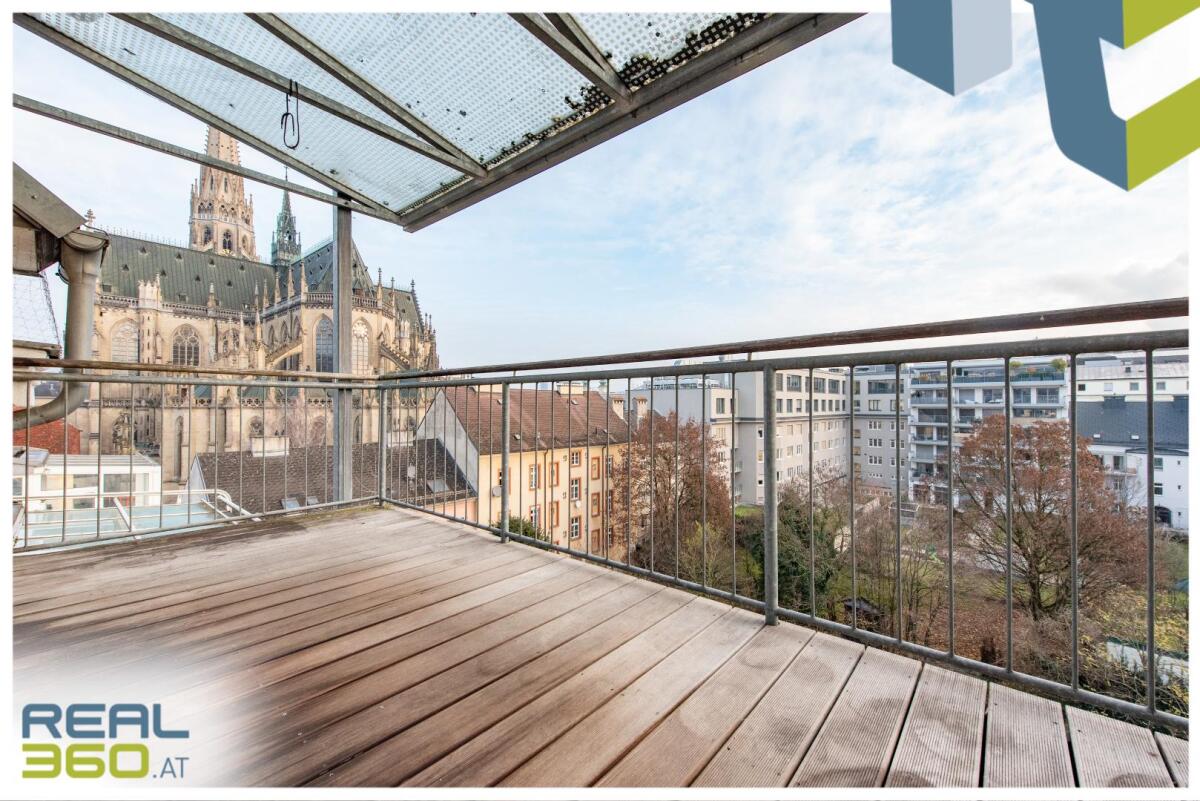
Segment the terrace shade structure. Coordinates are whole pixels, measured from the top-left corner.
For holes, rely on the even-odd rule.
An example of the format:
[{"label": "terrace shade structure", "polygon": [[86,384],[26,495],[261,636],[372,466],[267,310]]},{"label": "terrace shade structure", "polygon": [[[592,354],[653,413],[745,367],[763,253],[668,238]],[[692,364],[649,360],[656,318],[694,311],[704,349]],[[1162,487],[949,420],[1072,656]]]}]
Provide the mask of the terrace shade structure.
[{"label": "terrace shade structure", "polygon": [[[332,372],[347,373],[351,363],[351,212],[369,215],[416,231],[584,151],[855,19],[859,14],[666,13],[662,14],[299,14],[171,13],[167,14],[41,13],[13,15],[18,25],[329,188],[322,192],[28,98],[13,96],[17,108],[329,203],[333,208],[333,312],[336,343]],[[354,497],[351,392],[342,390],[334,403],[335,498]]]}]

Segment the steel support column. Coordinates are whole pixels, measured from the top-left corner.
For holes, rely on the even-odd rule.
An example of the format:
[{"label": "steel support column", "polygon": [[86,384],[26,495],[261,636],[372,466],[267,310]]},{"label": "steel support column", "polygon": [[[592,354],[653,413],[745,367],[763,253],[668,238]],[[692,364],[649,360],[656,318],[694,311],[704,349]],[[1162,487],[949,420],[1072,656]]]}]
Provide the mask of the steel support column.
[{"label": "steel support column", "polygon": [[[333,252],[332,267],[333,311],[335,338],[334,359],[334,373],[352,373],[352,319],[353,249],[350,210],[342,207],[333,207]],[[335,392],[333,457],[334,461],[334,493],[336,501],[347,501],[353,497],[353,390],[340,389]]]}]

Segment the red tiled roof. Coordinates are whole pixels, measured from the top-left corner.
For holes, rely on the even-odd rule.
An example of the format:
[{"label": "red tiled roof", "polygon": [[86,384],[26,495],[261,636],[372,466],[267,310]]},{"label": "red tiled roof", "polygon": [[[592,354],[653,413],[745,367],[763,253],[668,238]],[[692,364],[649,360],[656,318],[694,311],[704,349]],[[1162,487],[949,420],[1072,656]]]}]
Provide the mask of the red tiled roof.
[{"label": "red tiled roof", "polygon": [[[564,394],[556,390],[514,387],[509,392],[510,432],[513,436],[509,446],[511,452],[567,447],[568,443],[573,446],[615,444],[627,442],[627,427],[625,421],[612,408],[601,393],[594,391]],[[481,392],[475,387],[446,387],[445,393],[468,435],[482,453],[490,454],[502,451],[500,391],[486,388]]]}]

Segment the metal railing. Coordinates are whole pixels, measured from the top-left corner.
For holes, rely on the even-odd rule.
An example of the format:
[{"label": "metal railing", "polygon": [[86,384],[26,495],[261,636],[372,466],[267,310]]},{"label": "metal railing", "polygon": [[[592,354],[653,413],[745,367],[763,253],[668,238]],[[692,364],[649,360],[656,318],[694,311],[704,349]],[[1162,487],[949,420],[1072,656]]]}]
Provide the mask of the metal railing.
[{"label": "metal railing", "polygon": [[[351,497],[319,496],[311,507],[376,502],[414,509],[538,547],[564,553],[761,611],[769,622],[791,620],[1126,716],[1186,731],[1187,713],[1161,707],[1156,671],[1157,533],[1153,510],[1128,509],[1130,525],[1144,525],[1144,575],[1111,580],[1113,587],[1144,598],[1145,663],[1136,696],[1093,681],[1081,615],[1090,616],[1094,578],[1079,545],[1095,536],[1091,494],[1081,508],[1080,465],[1091,470],[1091,457],[1077,437],[1075,364],[1081,354],[1143,352],[1152,373],[1154,352],[1187,348],[1187,330],[1103,334],[761,358],[772,347],[836,346],[865,342],[1103,323],[1187,315],[1185,299],[1159,302],[744,343],[735,351],[715,346],[600,357],[543,362],[389,375],[374,379],[267,371],[250,381],[207,374],[190,376],[55,374],[54,379],[90,383],[127,385],[130,412],[142,409],[142,395],[168,385],[232,389],[236,409],[245,407],[243,389],[263,389],[265,410],[303,397],[301,408],[332,414],[337,404],[309,405],[309,393],[354,392],[362,433],[355,457],[367,465],[356,473]],[[1031,663],[1024,641],[1048,620],[1026,612],[1036,606],[1023,587],[1029,567],[1013,530],[1023,523],[1029,445],[1014,420],[1011,385],[1013,360],[1058,357],[1067,364],[1069,458],[1055,513],[1056,543],[1070,569],[1056,580],[1063,602],[1052,611],[1070,645],[1046,671]],[[906,366],[936,363],[952,376],[956,361],[997,360],[1006,386],[1001,439],[991,452],[981,449],[986,423],[936,456],[940,495],[933,494],[910,464],[908,426]],[[813,413],[813,372],[867,368],[893,382],[895,409],[885,415],[855,411],[855,381],[843,381],[841,414]],[[883,484],[863,476],[867,455],[854,452],[856,423],[891,418],[891,431],[863,430],[862,436],[884,436],[893,447],[889,466],[871,462],[871,470],[891,476]],[[251,503],[216,479],[210,489],[226,491],[231,508],[217,525],[295,511],[269,508],[268,493]],[[805,413],[777,417],[775,390],[777,375],[807,377]],[[988,645],[956,625],[964,603],[1000,625],[1001,644]],[[665,366],[648,362],[691,355],[735,355],[752,351],[755,359]],[[964,500],[988,476],[986,531]],[[261,459],[260,481],[272,456],[265,438],[258,453],[238,442],[239,459]],[[1154,463],[1154,403],[1146,403],[1147,464]],[[709,395],[731,386],[726,415],[713,415]],[[942,602],[936,610],[922,606],[931,586]],[[45,373],[16,372],[15,380],[48,379]],[[951,420],[955,400],[947,394],[944,415]],[[283,447],[284,477],[292,448]],[[935,577],[918,588],[916,574]]]}]

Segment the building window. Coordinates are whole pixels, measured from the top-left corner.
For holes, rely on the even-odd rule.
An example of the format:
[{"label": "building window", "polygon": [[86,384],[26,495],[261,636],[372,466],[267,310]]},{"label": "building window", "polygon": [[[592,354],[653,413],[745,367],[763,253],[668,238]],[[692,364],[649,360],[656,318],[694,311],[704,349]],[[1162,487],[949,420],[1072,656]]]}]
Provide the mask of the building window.
[{"label": "building window", "polygon": [[1079,383],[1077,386],[1077,391],[1080,392],[1085,392],[1087,387],[1086,383]]},{"label": "building window", "polygon": [[549,466],[550,468],[550,486],[555,487],[559,485],[559,465],[556,461],[552,461]]},{"label": "building window", "polygon": [[572,516],[570,520],[569,536],[572,540],[580,538],[581,524],[581,518],[578,516]]},{"label": "building window", "polygon": [[720,397],[716,399],[716,414],[725,414],[725,399]]},{"label": "building window", "polygon": [[591,494],[591,517],[597,517],[600,515],[600,492],[595,492]]},{"label": "building window", "polygon": [[571,478],[569,488],[569,498],[572,500],[579,500],[581,496],[581,479],[577,478]]},{"label": "building window", "polygon": [[1163,468],[1163,457],[1154,457],[1154,469],[1157,471],[1161,471]]},{"label": "building window", "polygon": [[600,457],[592,457],[591,462],[591,478],[594,480],[600,480]]},{"label": "building window", "polygon": [[1140,382],[1136,381],[1131,381],[1129,386],[1131,392],[1139,391],[1140,387]]},{"label": "building window", "polygon": [[1157,497],[1163,495],[1163,484],[1160,482],[1154,482],[1154,493]]},{"label": "building window", "polygon": [[1155,381],[1155,391],[1166,391],[1166,381]]},{"label": "building window", "polygon": [[571,452],[570,457],[570,466],[579,466],[581,463],[581,452],[576,450]]},{"label": "building window", "polygon": [[334,341],[333,326],[330,318],[324,317],[316,325],[315,342],[316,372],[333,372],[334,354]]},{"label": "building window", "polygon": [[134,363],[139,361],[139,332],[136,324],[131,321],[125,321],[114,328],[111,338],[110,353],[112,361]]},{"label": "building window", "polygon": [[228,252],[232,252],[233,248],[233,239],[231,234],[229,231],[225,231],[222,236],[222,249]]},{"label": "building window", "polygon": [[534,505],[529,508],[529,518],[534,529],[540,529],[540,506]]},{"label": "building window", "polygon": [[560,516],[560,506],[558,501],[551,502],[550,511],[550,528],[556,528],[559,526]]},{"label": "building window", "polygon": [[190,366],[199,366],[200,361],[199,357],[200,351],[199,339],[195,330],[189,326],[183,326],[175,332],[173,339],[171,364]]},{"label": "building window", "polygon": [[1103,392],[1114,392],[1114,384],[1111,382],[1105,382],[1103,385]]},{"label": "building window", "polygon": [[207,245],[211,243],[213,238],[212,233],[212,228],[206,225],[203,230],[203,244]]},{"label": "building window", "polygon": [[352,333],[352,356],[353,372],[358,375],[366,375],[370,373],[369,350],[369,341],[370,335],[368,326],[364,321],[359,320],[354,323]]},{"label": "building window", "polygon": [[540,465],[534,464],[529,467],[529,478],[528,489],[535,490],[539,488],[540,470]]}]

